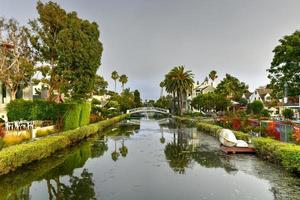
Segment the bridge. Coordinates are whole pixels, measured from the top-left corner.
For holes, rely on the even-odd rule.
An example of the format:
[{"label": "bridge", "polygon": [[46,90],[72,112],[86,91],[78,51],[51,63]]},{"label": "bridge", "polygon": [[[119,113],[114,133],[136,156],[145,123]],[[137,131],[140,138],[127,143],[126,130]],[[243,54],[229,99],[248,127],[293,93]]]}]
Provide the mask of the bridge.
[{"label": "bridge", "polygon": [[152,112],[160,113],[169,115],[170,114],[168,109],[166,109],[155,107],[138,107],[140,108],[135,108],[127,110],[127,114],[139,113]]}]

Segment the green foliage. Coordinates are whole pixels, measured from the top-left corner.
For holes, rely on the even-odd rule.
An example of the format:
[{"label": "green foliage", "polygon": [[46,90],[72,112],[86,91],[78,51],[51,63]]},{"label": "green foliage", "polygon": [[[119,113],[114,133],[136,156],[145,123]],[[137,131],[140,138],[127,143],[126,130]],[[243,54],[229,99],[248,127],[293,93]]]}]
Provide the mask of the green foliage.
[{"label": "green foliage", "polygon": [[62,91],[66,96],[70,95],[72,99],[86,99],[92,94],[97,70],[100,65],[100,61],[103,49],[99,37],[98,25],[94,22],[89,22],[78,17],[76,12],[68,13],[57,4],[51,1],[44,4],[40,0],[37,4],[37,10],[39,15],[38,19],[30,22],[31,32],[31,44],[35,51],[37,60],[43,63],[47,63],[48,71],[41,71],[44,79],[50,85],[49,89],[52,97],[54,95],[53,91],[57,90],[61,95]]},{"label": "green foliage", "polygon": [[63,132],[58,135],[48,137],[38,140],[31,142],[13,146],[14,147],[8,147],[0,151],[0,175],[5,174],[16,169],[21,166],[33,162],[31,161],[40,160],[49,156],[58,150],[60,150],[80,141],[85,138],[99,131],[101,131],[105,128],[125,118],[128,115],[123,115],[104,121],[103,121],[76,129]]},{"label": "green foliage", "polygon": [[239,99],[238,101],[241,105],[246,106],[248,104],[248,100],[244,98]]},{"label": "green foliage", "polygon": [[239,100],[246,91],[248,88],[248,87],[244,82],[240,82],[240,80],[239,79],[235,77],[230,75],[231,74],[226,74],[226,76],[218,85],[215,91],[215,92],[227,97],[234,100]]},{"label": "green foliage", "polygon": [[191,71],[185,71],[185,67],[183,66],[178,66],[173,68],[170,72],[165,75],[165,80],[164,78],[163,84],[167,92],[173,94],[174,101],[175,103],[175,92],[177,95],[178,109],[179,113],[178,114],[182,115],[183,109],[183,95],[187,93],[187,91],[191,90],[193,86],[194,80],[193,81],[194,73],[193,75]]},{"label": "green foliage", "polygon": [[28,100],[18,99],[13,101],[12,101],[8,104],[7,105],[7,114],[9,121],[15,121],[23,119],[24,120],[51,120],[55,122],[61,117],[67,109],[67,105],[65,104],[59,104],[52,102],[41,100],[32,100],[34,101]]},{"label": "green foliage", "polygon": [[282,111],[282,115],[287,119],[293,119],[294,118],[294,114],[293,110],[289,109],[285,109]]},{"label": "green foliage", "polygon": [[260,114],[262,115],[260,116],[266,117],[270,117],[270,114],[268,110],[266,109],[262,109]]},{"label": "green foliage", "polygon": [[88,125],[90,122],[91,105],[91,104],[92,103],[86,102],[82,104],[82,107],[80,117],[79,125],[80,127],[83,126]]},{"label": "green foliage", "polygon": [[80,121],[82,106],[82,104],[74,103],[70,103],[68,104],[69,109],[67,111],[64,115],[64,122],[63,129],[64,131],[69,130],[75,129],[79,127],[80,125]]},{"label": "green foliage", "polygon": [[58,131],[57,130],[53,128],[45,128],[43,129],[44,128],[37,130],[36,133],[36,137],[43,137],[54,133]]},{"label": "green foliage", "polygon": [[141,107],[142,105],[142,101],[140,96],[140,92],[137,90],[135,90],[133,94],[134,94],[134,97],[135,107]]},{"label": "green foliage", "polygon": [[248,105],[247,109],[248,113],[256,114],[260,114],[262,111],[264,107],[263,103],[261,101],[257,100],[253,101],[252,103],[248,104]]},{"label": "green foliage", "polygon": [[268,77],[271,81],[270,87],[273,89],[273,95],[278,98],[282,98],[284,96],[283,92],[285,83],[287,83],[288,89],[288,96],[296,96],[300,95],[300,75],[299,77],[300,69],[299,64],[300,56],[299,52],[300,44],[300,31],[296,30],[292,35],[285,36],[279,40],[280,44],[273,50],[274,55],[273,60],[271,64],[271,67],[267,70],[269,73]]},{"label": "green foliage", "polygon": [[219,111],[223,111],[227,109],[231,104],[230,100],[226,99],[225,96],[219,94],[213,93],[209,93],[205,94],[199,94],[198,96],[193,99],[191,104],[193,108],[204,111],[208,111],[212,110]]},{"label": "green foliage", "polygon": [[120,111],[124,113],[126,113],[127,110],[135,107],[136,105],[135,101],[134,100],[134,95],[129,89],[125,89],[121,94],[122,95],[116,94],[115,94],[111,97],[110,102],[112,102],[113,101],[118,103],[120,107]]},{"label": "green foliage", "polygon": [[291,171],[299,173],[300,171],[300,146],[298,145],[293,144],[285,143],[269,138],[255,138],[254,140],[253,138],[253,143],[258,154],[264,158],[274,162],[279,163],[287,169]]},{"label": "green foliage", "polygon": [[94,85],[94,89],[93,94],[98,95],[104,95],[107,91],[108,82],[104,80],[104,78],[102,76],[98,75],[96,75]]},{"label": "green foliage", "polygon": [[111,78],[114,80],[115,84],[115,88],[114,92],[116,92],[116,80],[118,80],[119,76],[119,75],[117,71],[113,71],[111,74]]},{"label": "green foliage", "polygon": [[154,106],[156,107],[163,108],[171,110],[173,109],[173,105],[172,96],[168,95],[167,96],[163,96],[161,97],[155,102]]}]

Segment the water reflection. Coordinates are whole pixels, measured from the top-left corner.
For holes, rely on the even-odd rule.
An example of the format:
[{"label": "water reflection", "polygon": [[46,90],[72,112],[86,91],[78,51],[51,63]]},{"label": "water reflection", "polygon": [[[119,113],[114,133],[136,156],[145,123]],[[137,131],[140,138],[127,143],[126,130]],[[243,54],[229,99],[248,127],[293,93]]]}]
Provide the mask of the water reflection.
[{"label": "water reflection", "polygon": [[107,130],[104,136],[96,135],[75,147],[59,152],[55,155],[22,168],[11,174],[0,177],[0,200],[35,199],[136,199],[250,199],[298,199],[300,184],[299,179],[275,166],[248,155],[226,155],[220,152],[218,141],[208,135],[198,132],[196,128],[177,123],[167,119],[161,119],[157,121],[146,119],[136,119],[123,122]]}]

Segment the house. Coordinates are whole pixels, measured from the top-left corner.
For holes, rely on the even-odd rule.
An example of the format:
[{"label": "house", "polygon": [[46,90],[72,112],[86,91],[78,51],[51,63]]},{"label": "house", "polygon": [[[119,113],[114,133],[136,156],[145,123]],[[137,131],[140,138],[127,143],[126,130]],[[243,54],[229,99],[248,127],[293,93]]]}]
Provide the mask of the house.
[{"label": "house", "polygon": [[272,90],[267,88],[263,86],[258,88],[252,93],[248,91],[242,96],[247,99],[249,103],[253,103],[251,102],[258,100],[263,102],[267,102],[271,101],[271,96]]},{"label": "house", "polygon": [[293,110],[294,114],[294,118],[299,119],[300,119],[300,96],[298,97],[287,97],[285,102],[281,102],[281,106],[277,107],[279,108],[279,113],[282,114],[282,111],[286,109],[290,109]]}]

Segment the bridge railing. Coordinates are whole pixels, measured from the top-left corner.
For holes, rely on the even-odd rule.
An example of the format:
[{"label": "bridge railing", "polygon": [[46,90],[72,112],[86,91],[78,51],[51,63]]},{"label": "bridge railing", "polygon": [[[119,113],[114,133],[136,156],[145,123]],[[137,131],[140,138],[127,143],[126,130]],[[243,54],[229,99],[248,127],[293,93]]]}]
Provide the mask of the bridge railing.
[{"label": "bridge railing", "polygon": [[140,108],[135,108],[127,110],[127,114],[138,112],[159,112],[168,114],[170,112],[168,111],[170,110],[161,108],[155,107],[138,107]]}]

